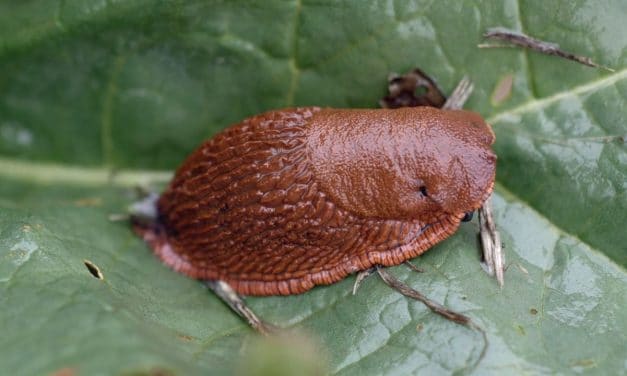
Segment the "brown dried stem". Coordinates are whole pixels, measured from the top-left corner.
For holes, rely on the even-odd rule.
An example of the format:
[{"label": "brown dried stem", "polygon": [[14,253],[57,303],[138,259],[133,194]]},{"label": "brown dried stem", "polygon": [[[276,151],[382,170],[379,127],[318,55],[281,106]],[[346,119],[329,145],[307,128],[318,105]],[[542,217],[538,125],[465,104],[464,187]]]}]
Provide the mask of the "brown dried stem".
[{"label": "brown dried stem", "polygon": [[378,274],[386,284],[403,295],[419,301],[429,308],[433,312],[449,320],[476,330],[481,333],[484,341],[484,346],[478,358],[473,367],[474,368],[484,357],[488,347],[488,341],[487,336],[484,330],[472,321],[469,317],[451,310],[438,303],[431,300],[418,291],[399,280],[382,267],[377,267],[376,270]]},{"label": "brown dried stem", "polygon": [[[519,32],[500,27],[488,29],[483,36],[486,38],[505,41],[517,46],[537,51],[544,54],[561,57],[587,66],[604,69],[614,73],[615,70],[592,61],[591,58],[567,52],[561,49],[558,44],[537,39]],[[502,45],[484,44],[480,44],[479,48],[490,48],[505,47]]]},{"label": "brown dried stem", "polygon": [[216,281],[205,281],[205,284],[235,312],[241,317],[245,319],[256,331],[263,335],[267,336],[277,331],[277,328],[272,325],[267,323],[262,320],[246,305],[244,301],[233,289],[230,285],[223,281],[218,280]]},{"label": "brown dried stem", "polygon": [[504,286],[504,256],[499,233],[496,229],[495,223],[493,217],[490,198],[489,198],[479,210],[480,234],[484,257],[484,261],[488,274],[496,277],[498,283],[501,288]]}]

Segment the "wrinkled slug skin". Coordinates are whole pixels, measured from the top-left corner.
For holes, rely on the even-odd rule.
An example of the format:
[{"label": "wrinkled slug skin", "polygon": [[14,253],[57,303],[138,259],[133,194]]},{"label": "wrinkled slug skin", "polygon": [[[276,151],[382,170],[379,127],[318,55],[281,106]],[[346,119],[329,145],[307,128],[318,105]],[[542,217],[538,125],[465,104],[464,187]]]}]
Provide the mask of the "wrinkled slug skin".
[{"label": "wrinkled slug skin", "polygon": [[495,176],[496,158],[490,147],[494,140],[494,133],[478,114],[465,111],[448,111],[425,107],[391,109],[324,109],[311,107],[272,111],[249,118],[225,130],[201,145],[183,164],[158,202],[159,219],[156,225],[136,228],[159,256],[170,267],[193,278],[226,281],[238,292],[245,295],[282,295],[303,293],[316,285],[337,282],[349,274],[377,265],[395,265],[418,255],[455,232],[464,213],[478,209],[491,193]]}]

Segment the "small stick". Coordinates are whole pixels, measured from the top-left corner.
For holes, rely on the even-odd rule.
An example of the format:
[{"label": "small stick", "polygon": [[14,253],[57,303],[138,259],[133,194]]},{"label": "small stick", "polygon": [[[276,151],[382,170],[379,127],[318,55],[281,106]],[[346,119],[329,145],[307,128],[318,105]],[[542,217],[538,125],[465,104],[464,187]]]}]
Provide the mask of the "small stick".
[{"label": "small stick", "polygon": [[356,293],[362,282],[364,280],[374,272],[374,268],[369,268],[369,269],[358,272],[356,279],[354,283],[352,291],[352,295],[356,295]]},{"label": "small stick", "polygon": [[429,308],[433,312],[449,320],[476,330],[480,332],[484,341],[484,346],[477,361],[473,367],[473,370],[483,358],[487,350],[488,344],[487,336],[484,330],[472,321],[469,317],[451,310],[450,310],[442,305],[429,299],[421,293],[402,282],[389,273],[382,267],[377,266],[376,270],[379,275],[386,284],[403,295],[419,301]]},{"label": "small stick", "polygon": [[417,267],[409,261],[405,261],[404,264],[410,269],[415,272],[419,273],[423,273],[425,271],[420,268]]},{"label": "small stick", "polygon": [[385,283],[402,294],[413,299],[420,301],[435,313],[442,316],[448,320],[453,321],[459,324],[475,328],[481,329],[476,326],[469,317],[451,310],[440,304],[429,299],[421,293],[407,285],[393,276],[382,267],[376,267],[376,271]]},{"label": "small stick", "polygon": [[[591,58],[574,54],[561,50],[558,44],[544,41],[531,37],[522,33],[500,27],[488,29],[483,36],[486,38],[500,40],[508,42],[514,45],[533,50],[546,54],[560,57],[577,62],[584,65],[607,70],[611,72],[615,72],[615,70],[605,66],[595,63]],[[485,48],[502,47],[501,45],[480,44],[478,48]]]},{"label": "small stick", "polygon": [[247,306],[243,300],[233,289],[230,285],[223,281],[218,280],[216,281],[204,281],[204,283],[234,311],[241,317],[245,319],[256,331],[263,335],[267,336],[277,331],[277,328],[263,321]]},{"label": "small stick", "polygon": [[461,109],[471,94],[474,88],[474,86],[467,76],[464,76],[458,84],[450,96],[446,101],[442,107],[442,109],[452,109],[456,110]]},{"label": "small stick", "polygon": [[505,261],[499,233],[496,229],[495,223],[493,217],[490,197],[479,210],[480,233],[482,246],[484,255],[484,261],[488,274],[496,277],[498,283],[501,288],[504,286],[504,265]]}]

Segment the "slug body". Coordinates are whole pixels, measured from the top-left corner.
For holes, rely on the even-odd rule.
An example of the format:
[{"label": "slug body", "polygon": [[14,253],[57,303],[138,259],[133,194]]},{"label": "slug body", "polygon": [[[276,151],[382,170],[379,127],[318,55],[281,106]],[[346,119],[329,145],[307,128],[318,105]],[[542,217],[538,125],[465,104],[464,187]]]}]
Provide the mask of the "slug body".
[{"label": "slug body", "polygon": [[363,109],[344,110],[311,107],[273,111],[252,117],[225,130],[201,145],[183,164],[158,202],[158,222],[151,226],[136,226],[137,230],[165,263],[180,272],[197,279],[226,281],[239,293],[247,295],[282,295],[303,293],[316,285],[333,283],[352,273],[378,265],[396,265],[416,256],[455,232],[465,214],[479,208],[491,193],[495,177],[496,157],[490,147],[494,140],[494,133],[478,114],[465,111],[442,110],[426,107],[369,110]]}]

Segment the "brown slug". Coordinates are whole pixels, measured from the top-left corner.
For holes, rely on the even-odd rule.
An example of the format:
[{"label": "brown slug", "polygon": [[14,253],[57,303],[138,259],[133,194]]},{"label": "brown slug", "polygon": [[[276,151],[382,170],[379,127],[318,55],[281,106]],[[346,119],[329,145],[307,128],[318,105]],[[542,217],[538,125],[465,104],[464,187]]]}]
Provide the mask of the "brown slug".
[{"label": "brown slug", "polygon": [[459,110],[441,110],[429,107],[390,109],[325,109],[309,107],[270,111],[247,119],[226,129],[201,145],[183,164],[157,203],[158,219],[153,225],[136,224],[135,228],[167,265],[191,277],[206,280],[223,280],[243,295],[285,295],[302,293],[317,285],[334,283],[353,273],[378,265],[396,265],[418,255],[455,232],[466,214],[479,208],[492,192],[497,158],[491,149],[495,134],[477,113]]}]

